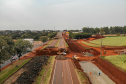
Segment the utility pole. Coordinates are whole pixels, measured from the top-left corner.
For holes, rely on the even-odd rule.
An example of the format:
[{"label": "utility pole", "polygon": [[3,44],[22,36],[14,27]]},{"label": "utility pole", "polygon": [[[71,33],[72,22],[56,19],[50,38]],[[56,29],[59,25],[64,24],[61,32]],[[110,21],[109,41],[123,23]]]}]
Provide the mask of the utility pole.
[{"label": "utility pole", "polygon": [[54,32],[55,30],[55,25],[54,27]]},{"label": "utility pole", "polygon": [[101,40],[101,49],[100,58],[102,55],[102,32],[100,28]]}]

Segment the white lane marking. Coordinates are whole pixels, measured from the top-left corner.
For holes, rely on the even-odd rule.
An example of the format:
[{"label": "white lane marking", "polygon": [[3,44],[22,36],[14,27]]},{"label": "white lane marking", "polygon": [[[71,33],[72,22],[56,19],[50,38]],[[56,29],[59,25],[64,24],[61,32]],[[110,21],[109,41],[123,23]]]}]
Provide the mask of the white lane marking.
[{"label": "white lane marking", "polygon": [[55,67],[53,77],[52,84],[53,84],[55,72],[56,70],[56,65],[57,61],[56,60]]},{"label": "white lane marking", "polygon": [[[70,74],[70,77],[72,81],[72,84],[73,84],[73,79],[72,78],[70,70],[69,63],[68,63],[68,69],[69,69],[68,71],[69,71]],[[68,61],[67,61],[68,62]]]}]

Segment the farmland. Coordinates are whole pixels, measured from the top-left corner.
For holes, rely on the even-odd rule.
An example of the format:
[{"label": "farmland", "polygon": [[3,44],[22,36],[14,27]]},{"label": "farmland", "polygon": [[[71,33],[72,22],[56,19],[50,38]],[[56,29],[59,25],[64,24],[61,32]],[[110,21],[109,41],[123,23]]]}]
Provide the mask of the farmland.
[{"label": "farmland", "polygon": [[114,56],[106,56],[102,58],[106,60],[107,60],[113,64],[114,65],[125,71],[126,71],[126,55],[118,55]]},{"label": "farmland", "polygon": [[[107,37],[102,39],[102,43],[103,45],[114,46],[126,46],[126,36],[120,36],[116,37]],[[99,44],[100,46],[101,42],[101,39],[97,39],[99,40],[94,40],[89,42],[92,43]],[[92,46],[94,46],[93,44]]]}]

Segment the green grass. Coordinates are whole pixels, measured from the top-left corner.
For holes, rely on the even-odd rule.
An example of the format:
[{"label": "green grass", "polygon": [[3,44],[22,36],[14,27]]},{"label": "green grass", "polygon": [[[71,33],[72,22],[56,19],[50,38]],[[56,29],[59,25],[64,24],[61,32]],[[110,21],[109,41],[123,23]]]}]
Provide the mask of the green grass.
[{"label": "green grass", "polygon": [[[51,75],[53,68],[55,57],[56,56],[50,56],[50,58],[48,60],[48,64],[42,68],[42,69],[39,75],[36,80],[35,84],[41,84],[43,79],[43,84],[49,84],[51,77]],[[48,69],[47,70],[47,68],[48,68]],[[45,72],[46,72],[46,73],[45,74]]]},{"label": "green grass", "polygon": [[47,47],[50,43],[52,43],[53,40],[52,40],[47,43],[48,44],[43,47],[41,48],[43,49]]},{"label": "green grass", "polygon": [[[16,61],[13,65],[11,65],[2,71],[0,73],[0,84],[10,76],[18,70],[25,64],[29,61],[31,60],[29,59],[25,59],[27,60],[20,60]],[[18,64],[18,67],[15,66]]]},{"label": "green grass", "polygon": [[121,69],[125,71],[126,71],[126,55],[118,55],[114,56],[105,56],[101,58],[106,60],[110,61],[109,62]]},{"label": "green grass", "polygon": [[60,46],[59,45],[60,39],[58,39],[58,41],[55,46],[56,47]]},{"label": "green grass", "polygon": [[65,43],[66,47],[69,47],[67,43]]},{"label": "green grass", "polygon": [[80,82],[80,84],[90,84],[90,83],[87,77],[84,72],[80,71],[79,69],[75,69],[76,72]]},{"label": "green grass", "polygon": [[100,45],[97,45],[86,42],[82,41],[83,44],[94,47],[100,47]]},{"label": "green grass", "polygon": [[[103,45],[114,46],[126,46],[126,36],[120,36],[116,37],[107,37],[102,39],[102,43]],[[99,44],[100,46],[101,42],[101,39],[96,40],[90,41],[92,43]]]}]

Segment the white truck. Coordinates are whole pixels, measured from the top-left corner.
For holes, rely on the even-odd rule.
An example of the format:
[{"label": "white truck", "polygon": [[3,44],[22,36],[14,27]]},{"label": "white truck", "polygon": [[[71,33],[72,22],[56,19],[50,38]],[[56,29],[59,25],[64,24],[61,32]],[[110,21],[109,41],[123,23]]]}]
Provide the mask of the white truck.
[{"label": "white truck", "polygon": [[74,60],[79,61],[81,59],[76,55],[74,55],[73,58]]}]

